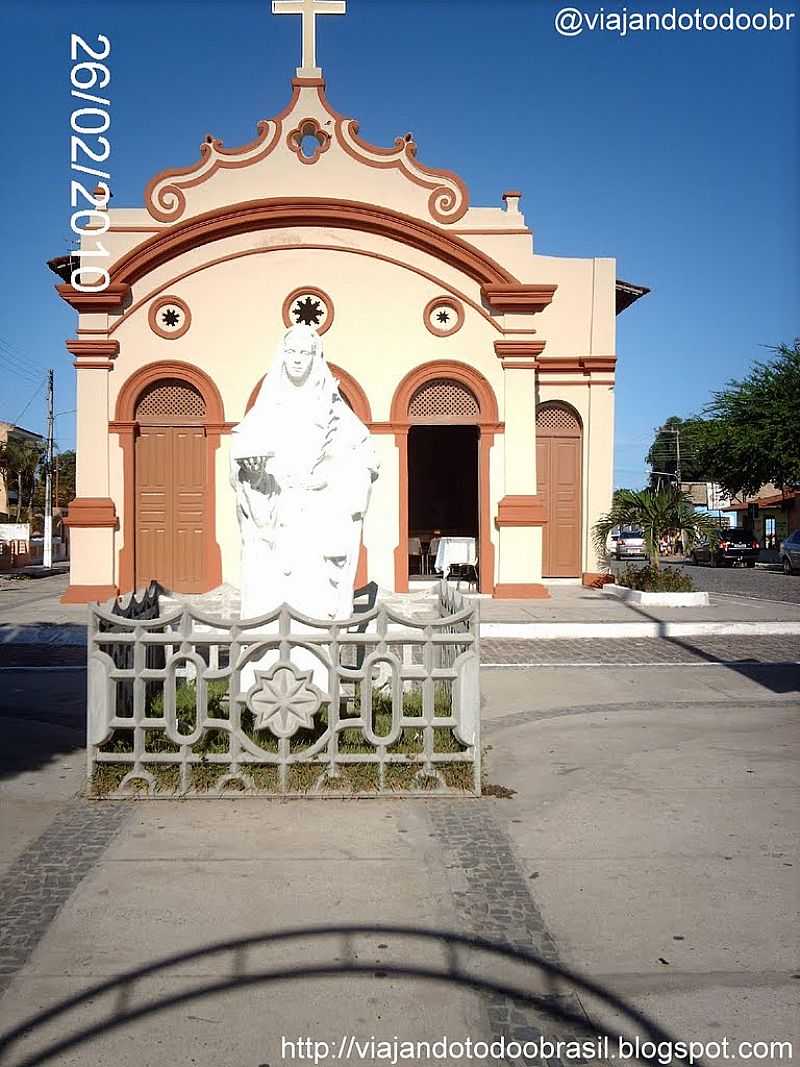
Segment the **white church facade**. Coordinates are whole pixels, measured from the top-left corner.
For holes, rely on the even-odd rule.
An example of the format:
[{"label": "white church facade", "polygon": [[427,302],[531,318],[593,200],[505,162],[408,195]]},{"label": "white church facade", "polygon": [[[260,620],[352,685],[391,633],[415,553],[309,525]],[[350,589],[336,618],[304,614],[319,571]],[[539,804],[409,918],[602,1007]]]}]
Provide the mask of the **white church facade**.
[{"label": "white church facade", "polygon": [[228,473],[230,433],[254,401],[283,331],[298,321],[316,328],[344,398],[370,430],[380,466],[365,524],[357,585],[369,578],[388,590],[406,591],[420,569],[419,548],[438,535],[475,537],[480,592],[506,598],[546,596],[548,578],[590,581],[598,568],[590,530],[612,499],[617,312],[647,291],[616,280],[614,259],[561,258],[536,254],[517,190],[502,193],[502,207],[472,207],[464,180],[452,173],[423,165],[410,133],[382,148],[361,139],[357,123],[334,110],[313,55],[314,0],[287,7],[304,11],[304,58],[283,111],[257,125],[256,139],[236,149],[206,137],[196,164],[162,171],[147,184],[142,208],[109,208],[110,283],[102,291],[80,292],[64,281],[58,293],[79,312],[76,337],[66,342],[77,371],[77,498],[70,507],[72,559],[67,601],[90,601],[132,590],[154,579],[179,592],[206,591],[224,582],[239,585],[239,533]]}]

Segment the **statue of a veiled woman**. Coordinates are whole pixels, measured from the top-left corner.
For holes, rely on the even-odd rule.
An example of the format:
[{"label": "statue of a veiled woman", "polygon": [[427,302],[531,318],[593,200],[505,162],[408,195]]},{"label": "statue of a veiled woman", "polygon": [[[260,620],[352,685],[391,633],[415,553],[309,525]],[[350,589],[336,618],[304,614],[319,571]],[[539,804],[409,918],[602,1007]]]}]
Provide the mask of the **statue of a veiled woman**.
[{"label": "statue of a veiled woman", "polygon": [[321,619],[349,618],[352,613],[352,593],[363,524],[372,484],[379,474],[368,431],[342,398],[338,386],[325,361],[320,336],[308,326],[294,326],[284,334],[279,350],[251,410],[232,433],[231,478],[235,489],[241,534],[241,617],[250,618],[265,613],[285,602],[304,614]]}]

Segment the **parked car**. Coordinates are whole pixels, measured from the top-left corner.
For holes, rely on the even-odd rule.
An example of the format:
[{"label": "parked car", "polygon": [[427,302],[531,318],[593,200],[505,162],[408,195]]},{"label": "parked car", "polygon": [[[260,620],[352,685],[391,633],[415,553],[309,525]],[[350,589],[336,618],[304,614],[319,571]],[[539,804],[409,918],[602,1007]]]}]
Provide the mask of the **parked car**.
[{"label": "parked car", "polygon": [[620,530],[613,549],[615,557],[618,561],[629,558],[647,558],[647,553],[644,544],[644,535],[641,529],[633,527],[624,527]]},{"label": "parked car", "polygon": [[750,568],[754,568],[761,548],[752,530],[741,528],[730,528],[720,533],[719,539],[710,540],[706,539],[697,542],[690,553],[689,562],[695,564],[705,563],[714,567],[743,563]]},{"label": "parked car", "polygon": [[784,573],[788,575],[800,573],[800,528],[785,539],[782,546],[780,560],[783,566]]}]

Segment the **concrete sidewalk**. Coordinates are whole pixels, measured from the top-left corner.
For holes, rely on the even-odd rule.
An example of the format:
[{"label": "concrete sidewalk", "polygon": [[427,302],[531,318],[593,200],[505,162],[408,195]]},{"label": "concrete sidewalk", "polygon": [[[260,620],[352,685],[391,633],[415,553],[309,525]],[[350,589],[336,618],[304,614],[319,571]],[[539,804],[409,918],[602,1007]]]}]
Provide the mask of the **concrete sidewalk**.
[{"label": "concrete sidewalk", "polygon": [[[303,926],[351,922],[406,923],[422,929],[445,928],[518,944],[580,969],[655,1018],[678,1038],[717,1040],[797,1039],[796,995],[798,778],[791,752],[798,742],[797,701],[766,669],[760,680],[731,670],[650,672],[613,668],[583,671],[498,672],[482,675],[484,731],[489,782],[517,790],[511,799],[403,801],[373,800],[84,802],[73,797],[81,779],[80,736],[55,742],[48,726],[43,736],[53,757],[44,763],[25,745],[10,768],[0,759],[0,795],[8,818],[0,901],[6,919],[0,951],[7,986],[0,1000],[0,1031],[92,984],[154,959],[228,938]],[[414,1039],[558,1036],[564,1031],[498,997],[392,976],[387,968],[402,962],[433,966],[446,955],[440,945],[378,935],[323,946],[317,941],[202,957],[153,975],[112,997],[97,997],[72,1016],[73,1025],[266,967],[335,959],[359,961],[369,973],[249,986],[183,1003],[58,1057],[63,1067],[139,1067],[167,1063],[180,1067],[254,1067],[299,1062],[281,1048],[281,1037],[337,1042],[344,1036]],[[58,706],[30,675],[3,709],[35,724]],[[27,1053],[68,1030],[59,1021],[25,1039]],[[580,1000],[593,1019],[620,1026],[593,1001]],[[514,970],[486,968],[483,976],[511,979]]]},{"label": "concrete sidewalk", "polygon": [[[525,600],[499,600],[467,594],[468,601],[479,600],[481,616],[481,633],[484,637],[523,639],[638,638],[643,637],[800,635],[800,604],[710,593],[710,605],[698,608],[644,608],[624,603],[595,590],[575,585],[551,585],[549,599]],[[30,582],[0,582],[0,644],[85,644],[88,609],[85,605],[63,605],[58,601],[67,584],[67,576],[59,575]],[[390,594],[387,598],[395,610],[419,616],[430,613],[434,601],[432,590],[419,590],[406,594]]]}]

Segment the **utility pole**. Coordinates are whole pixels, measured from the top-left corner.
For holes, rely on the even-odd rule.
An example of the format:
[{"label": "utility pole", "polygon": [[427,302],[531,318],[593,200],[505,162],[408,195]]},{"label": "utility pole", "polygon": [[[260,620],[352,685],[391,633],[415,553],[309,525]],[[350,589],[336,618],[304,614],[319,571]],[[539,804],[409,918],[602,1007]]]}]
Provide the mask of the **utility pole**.
[{"label": "utility pole", "polygon": [[681,467],[680,444],[680,428],[675,428],[676,440],[676,476],[677,486],[680,491],[681,484]]},{"label": "utility pole", "polygon": [[45,468],[46,479],[45,484],[44,518],[43,563],[45,568],[52,568],[52,481],[54,438],[54,373],[51,368],[48,372],[48,426]]}]

